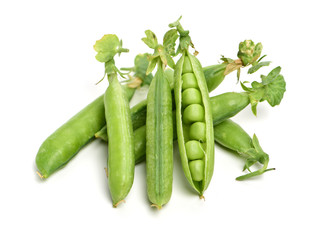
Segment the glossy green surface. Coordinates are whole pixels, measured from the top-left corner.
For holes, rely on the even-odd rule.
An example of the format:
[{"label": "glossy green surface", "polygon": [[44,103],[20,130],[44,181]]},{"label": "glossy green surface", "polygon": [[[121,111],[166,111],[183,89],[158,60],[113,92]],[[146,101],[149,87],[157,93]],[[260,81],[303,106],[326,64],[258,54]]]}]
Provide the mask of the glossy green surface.
[{"label": "glossy green surface", "polygon": [[132,186],[134,178],[134,168],[135,164],[133,131],[129,105],[128,100],[121,90],[121,86],[118,81],[117,77],[113,77],[109,82],[109,86],[104,94],[105,116],[107,124],[108,142],[108,181],[113,205],[116,206],[127,196]]},{"label": "glossy green surface", "polygon": [[202,142],[206,141],[206,127],[204,122],[194,122],[190,127],[189,132],[189,136],[190,140],[197,140]]},{"label": "glossy green surface", "polygon": [[147,99],[147,112],[146,135],[146,162],[147,184],[147,189],[148,197],[151,203],[158,208],[160,208],[170,200],[172,192],[173,172],[173,130],[172,107],[171,89],[168,81],[161,67],[158,67],[158,69],[149,88]]},{"label": "glossy green surface", "polygon": [[[95,137],[95,133],[101,130],[106,124],[105,118],[104,95],[102,95],[84,108],[59,128],[46,139],[44,141],[40,147],[36,156],[36,165],[40,175],[43,178],[48,178],[53,173],[65,165],[76,155],[78,151],[91,141]],[[122,87],[125,94],[129,99],[133,97],[133,89],[128,87],[126,85]],[[106,127],[105,129],[105,136],[106,134]]]},{"label": "glossy green surface", "polygon": [[[177,62],[175,70],[175,88],[176,116],[177,136],[179,149],[183,170],[186,177],[191,186],[202,196],[204,192],[207,188],[211,179],[213,173],[214,159],[214,146],[213,125],[211,108],[209,100],[208,90],[202,67],[197,58],[187,52]],[[190,73],[190,68],[195,78],[191,77],[192,79],[196,79],[202,102],[201,104],[192,104],[188,106],[183,110],[183,101],[182,97],[183,87],[183,76]],[[205,137],[206,141],[204,145],[202,145],[197,141],[191,141],[187,142],[189,135],[190,124],[196,122],[205,122]],[[199,157],[203,159],[204,166],[201,173],[204,177],[199,181],[194,180],[193,174],[198,175],[198,173],[192,173],[189,164],[189,160],[199,159]],[[196,142],[199,143],[200,147],[192,147],[192,143]],[[199,154],[197,153],[198,149],[202,152]],[[194,169],[198,170],[198,168],[192,168]]]}]

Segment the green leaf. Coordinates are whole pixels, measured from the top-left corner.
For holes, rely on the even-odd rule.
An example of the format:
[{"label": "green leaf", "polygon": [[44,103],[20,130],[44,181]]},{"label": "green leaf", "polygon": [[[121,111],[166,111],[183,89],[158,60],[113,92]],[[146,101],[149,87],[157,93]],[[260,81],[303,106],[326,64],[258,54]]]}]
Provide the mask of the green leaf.
[{"label": "green leaf", "polygon": [[264,55],[258,59],[257,62],[258,63],[264,58],[268,55]]},{"label": "green leaf", "polygon": [[175,63],[173,59],[170,55],[167,54],[166,56],[167,60],[167,64],[170,68],[174,69],[175,67]]},{"label": "green leaf", "polygon": [[170,29],[164,36],[163,41],[163,45],[165,49],[166,52],[172,56],[175,56],[175,49],[176,41],[178,38],[179,37],[177,29]]},{"label": "green leaf", "polygon": [[154,69],[158,61],[158,58],[156,57],[154,58],[152,58],[149,63],[146,73],[146,75],[150,74]]},{"label": "green leaf", "polygon": [[255,89],[254,91],[252,87],[250,94],[249,92],[250,105],[251,103],[251,109],[254,115],[257,116],[257,106],[258,104],[262,99],[265,93],[265,92],[263,88]]},{"label": "green leaf", "polygon": [[176,27],[178,27],[180,25],[180,21],[182,17],[181,15],[177,20],[177,21],[174,22],[169,24],[168,26],[171,28]]},{"label": "green leaf", "polygon": [[251,105],[251,110],[254,115],[257,116],[257,106],[259,101],[255,99],[251,99],[250,101]]},{"label": "green leaf", "polygon": [[250,88],[246,87],[244,83],[248,83],[246,82],[240,82],[241,86],[244,91],[250,92],[253,90]]},{"label": "green leaf", "polygon": [[261,43],[257,43],[254,50],[252,62],[256,61],[260,56],[262,51],[263,47]]},{"label": "green leaf", "polygon": [[117,36],[113,34],[106,34],[108,35],[104,35],[100,40],[96,41],[95,45],[94,46],[95,51],[97,52],[96,59],[101,62],[107,62],[111,60],[118,52],[118,47],[120,46],[120,42]]},{"label": "green leaf", "polygon": [[235,61],[233,59],[229,58],[227,58],[222,55],[221,58],[222,61],[228,63],[232,63]]},{"label": "green leaf", "polygon": [[188,30],[184,30],[180,22],[181,16],[178,20],[173,23],[169,24],[169,27],[172,28],[176,28],[176,29],[179,34],[179,43],[176,54],[178,54],[182,52],[187,50],[189,47],[190,46],[194,48],[193,44],[189,35],[189,31]]},{"label": "green leaf", "polygon": [[163,46],[160,45],[157,49],[157,51],[159,54],[160,58],[162,62],[165,66],[168,64],[167,58],[167,54],[168,55],[163,47]]},{"label": "green leaf", "polygon": [[256,107],[258,103],[266,100],[272,107],[279,105],[283,97],[286,90],[286,83],[283,76],[280,74],[281,68],[277,67],[270,72],[267,76],[261,75],[262,82],[253,81],[251,84],[252,88],[245,86],[245,82],[241,82],[241,86],[243,90],[249,92],[250,102],[252,107],[252,111],[256,116]]},{"label": "green leaf", "polygon": [[257,65],[253,65],[250,69],[249,67],[248,74],[251,74],[257,71],[262,67],[267,66],[269,66],[271,62],[269,61],[264,61],[266,62],[262,62],[255,64]]},{"label": "green leaf", "polygon": [[239,82],[240,78],[241,69],[239,67],[237,70],[237,84]]},{"label": "green leaf", "polygon": [[150,48],[155,49],[157,47],[158,43],[156,35],[150,30],[146,30],[145,33],[146,34],[146,38],[142,38],[142,41]]},{"label": "green leaf", "polygon": [[144,54],[139,54],[135,57],[134,62],[134,70],[135,74],[137,74],[141,75],[141,73],[143,73],[145,74],[149,63],[148,58],[148,54],[146,53]]},{"label": "green leaf", "polygon": [[262,80],[262,84],[265,85],[266,85],[272,82],[280,75],[281,68],[280,66],[275,68],[266,76],[263,75],[261,76]]},{"label": "green leaf", "polygon": [[146,74],[148,66],[149,66],[148,55],[147,53],[143,54],[139,54],[135,57],[134,64],[134,76],[139,78],[143,81],[143,85],[147,84],[148,86],[151,82],[153,77],[152,74]]},{"label": "green leaf", "polygon": [[258,89],[263,87],[264,85],[263,84],[256,81],[253,81],[251,84],[252,88],[254,89]]},{"label": "green leaf", "polygon": [[263,152],[263,151],[259,143],[259,141],[256,135],[257,134],[254,134],[252,139],[252,143],[254,147],[257,152]]},{"label": "green leaf", "polygon": [[278,75],[274,80],[275,81],[268,83],[270,84],[265,85],[265,95],[263,98],[263,100],[267,100],[267,101],[272,107],[280,104],[281,101],[286,90],[286,83],[283,76],[282,75]]}]

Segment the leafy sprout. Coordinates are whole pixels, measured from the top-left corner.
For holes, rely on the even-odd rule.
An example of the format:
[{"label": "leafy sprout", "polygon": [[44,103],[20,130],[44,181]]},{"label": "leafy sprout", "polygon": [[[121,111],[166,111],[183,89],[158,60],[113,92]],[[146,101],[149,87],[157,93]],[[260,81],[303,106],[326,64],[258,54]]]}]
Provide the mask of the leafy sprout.
[{"label": "leafy sprout", "polygon": [[148,55],[148,60],[149,62],[146,73],[147,75],[151,73],[153,71],[159,61],[161,63],[163,68],[164,68],[168,65],[169,67],[174,68],[175,64],[172,58],[175,54],[174,52],[175,44],[176,39],[177,41],[178,35],[176,31],[168,31],[164,36],[163,41],[163,45],[159,44],[156,35],[150,30],[146,30],[145,33],[146,37],[142,38],[142,41],[150,48],[154,50],[154,53]]},{"label": "leafy sprout", "polygon": [[272,107],[279,105],[281,101],[286,90],[286,83],[283,76],[280,74],[281,70],[281,67],[276,67],[266,76],[261,74],[261,82],[253,81],[250,87],[245,86],[245,82],[241,83],[242,88],[249,93],[250,101],[252,111],[256,116],[257,112],[256,108],[258,103],[266,100]]},{"label": "leafy sprout", "polygon": [[106,74],[107,76],[108,74],[109,79],[111,79],[113,75],[120,74],[123,78],[124,76],[123,75],[115,65],[114,57],[118,54],[119,55],[123,52],[128,52],[129,50],[122,47],[122,41],[114,34],[105,34],[101,39],[96,41],[94,48],[97,53],[95,57],[99,62],[101,62],[105,63],[105,73],[103,77],[97,84],[103,80]]},{"label": "leafy sprout", "polygon": [[[260,175],[268,171],[275,170],[275,168],[273,168],[267,169],[269,160],[269,155],[264,152],[259,143],[259,141],[256,135],[254,134],[252,139],[252,143],[253,147],[246,152],[242,154],[246,159],[245,165],[244,166],[243,171],[248,170],[250,173],[237,177],[236,180],[240,181],[248,179],[252,177]],[[262,168],[261,168],[256,171],[252,172],[250,168],[253,165],[258,162],[263,165]]]}]

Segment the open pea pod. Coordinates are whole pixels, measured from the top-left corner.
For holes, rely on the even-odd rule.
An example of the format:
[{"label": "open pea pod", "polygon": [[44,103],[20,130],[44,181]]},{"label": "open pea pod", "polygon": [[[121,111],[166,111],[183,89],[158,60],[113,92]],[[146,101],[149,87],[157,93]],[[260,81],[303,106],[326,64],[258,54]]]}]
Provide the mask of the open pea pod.
[{"label": "open pea pod", "polygon": [[199,193],[200,197],[203,197],[203,193],[207,189],[213,175],[214,163],[214,137],[212,113],[209,97],[209,93],[203,69],[198,59],[188,51],[189,47],[195,48],[187,30],[184,30],[179,21],[180,17],[176,22],[169,24],[169,28],[176,28],[179,34],[179,45],[177,51],[181,56],[176,65],[175,70],[175,84],[174,91],[176,110],[176,117],[177,137],[181,161],[184,173],[191,186]]},{"label": "open pea pod", "polygon": [[[212,114],[207,87],[201,64],[195,56],[186,51],[178,61],[175,68],[175,89],[174,91],[176,107],[176,116],[177,136],[181,161],[184,173],[188,181],[201,197],[207,188],[212,178],[214,166],[214,138]],[[193,93],[186,94],[189,90]]]}]

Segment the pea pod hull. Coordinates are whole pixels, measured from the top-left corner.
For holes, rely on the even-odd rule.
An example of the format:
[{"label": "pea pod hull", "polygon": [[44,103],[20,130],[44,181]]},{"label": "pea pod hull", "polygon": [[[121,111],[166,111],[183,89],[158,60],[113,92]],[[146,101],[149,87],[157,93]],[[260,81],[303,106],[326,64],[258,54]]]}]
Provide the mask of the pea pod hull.
[{"label": "pea pod hull", "polygon": [[108,145],[108,182],[112,200],[114,206],[126,198],[132,186],[134,178],[135,157],[134,156],[134,144],[133,131],[128,100],[126,96],[125,96],[116,76],[110,82],[108,87],[104,95],[105,117],[107,125]]},{"label": "pea pod hull", "polygon": [[209,91],[210,92],[217,88],[222,82],[224,80],[225,76],[225,73],[224,75],[227,65],[227,63],[221,63],[223,64],[219,64],[208,66],[203,68],[204,75],[207,82],[207,87]]},{"label": "pea pod hull", "polygon": [[225,120],[234,116],[250,104],[250,101],[249,94],[245,92],[237,93],[239,92],[226,92],[228,93],[221,94],[210,98],[211,108],[212,106],[213,119],[214,125],[218,124]]},{"label": "pea pod hull", "polygon": [[252,148],[253,148],[252,141],[251,137],[237,124],[231,120],[229,119],[228,119],[220,123],[215,126],[214,137],[215,135],[215,141],[221,145],[227,148],[237,152],[245,152]]},{"label": "pea pod hull", "polygon": [[[268,171],[274,170],[274,168],[267,169],[269,160],[269,154],[265,153],[259,144],[259,141],[255,134],[254,134],[252,139],[238,124],[229,119],[228,119],[216,125],[214,128],[215,141],[221,145],[227,148],[236,152],[240,155],[246,159],[245,165],[243,170],[248,170],[251,172],[244,175],[238,177],[235,179],[241,181],[252,177],[260,175]],[[251,171],[250,167],[257,162],[261,163],[263,167],[255,171]]]},{"label": "pea pod hull", "polygon": [[60,127],[45,140],[40,147],[36,156],[36,165],[40,175],[43,178],[47,178],[56,171],[68,163],[78,152],[82,148],[91,141],[94,137],[95,132],[105,125],[104,108],[103,96],[100,96]]},{"label": "pea pod hull", "polygon": [[159,66],[155,75],[149,88],[147,99],[147,111],[146,134],[146,156],[147,190],[148,197],[151,203],[158,208],[160,208],[170,200],[172,192],[173,172],[173,133],[172,104],[171,89],[168,80],[164,74],[163,69]]},{"label": "pea pod hull", "polygon": [[190,170],[188,157],[186,153],[186,149],[185,144],[188,139],[186,132],[188,127],[183,121],[182,98],[182,86],[183,82],[182,77],[183,69],[185,58],[185,54],[179,59],[176,65],[175,72],[175,87],[174,91],[176,107],[176,115],[177,137],[179,147],[179,151],[183,170],[186,177],[191,186],[202,196],[204,192],[207,188],[211,180],[213,174],[214,164],[214,137],[212,115],[207,86],[204,74],[200,63],[195,56],[188,53],[189,62],[193,70],[193,72],[197,80],[198,87],[202,96],[202,102],[204,110],[204,120],[206,128],[205,130],[206,134],[205,138],[206,138],[205,144],[204,155],[203,162],[204,160],[204,170],[203,177],[202,181],[194,181]]},{"label": "pea pod hull", "polygon": [[[36,165],[40,175],[43,179],[47,178],[59,169],[66,165],[80,150],[92,140],[94,139],[96,132],[100,131],[106,124],[105,118],[104,95],[102,95],[96,99],[84,108],[61,126],[46,139],[44,140],[39,149],[36,156]],[[135,89],[125,86],[122,87],[125,94],[130,100],[133,96]]]}]

